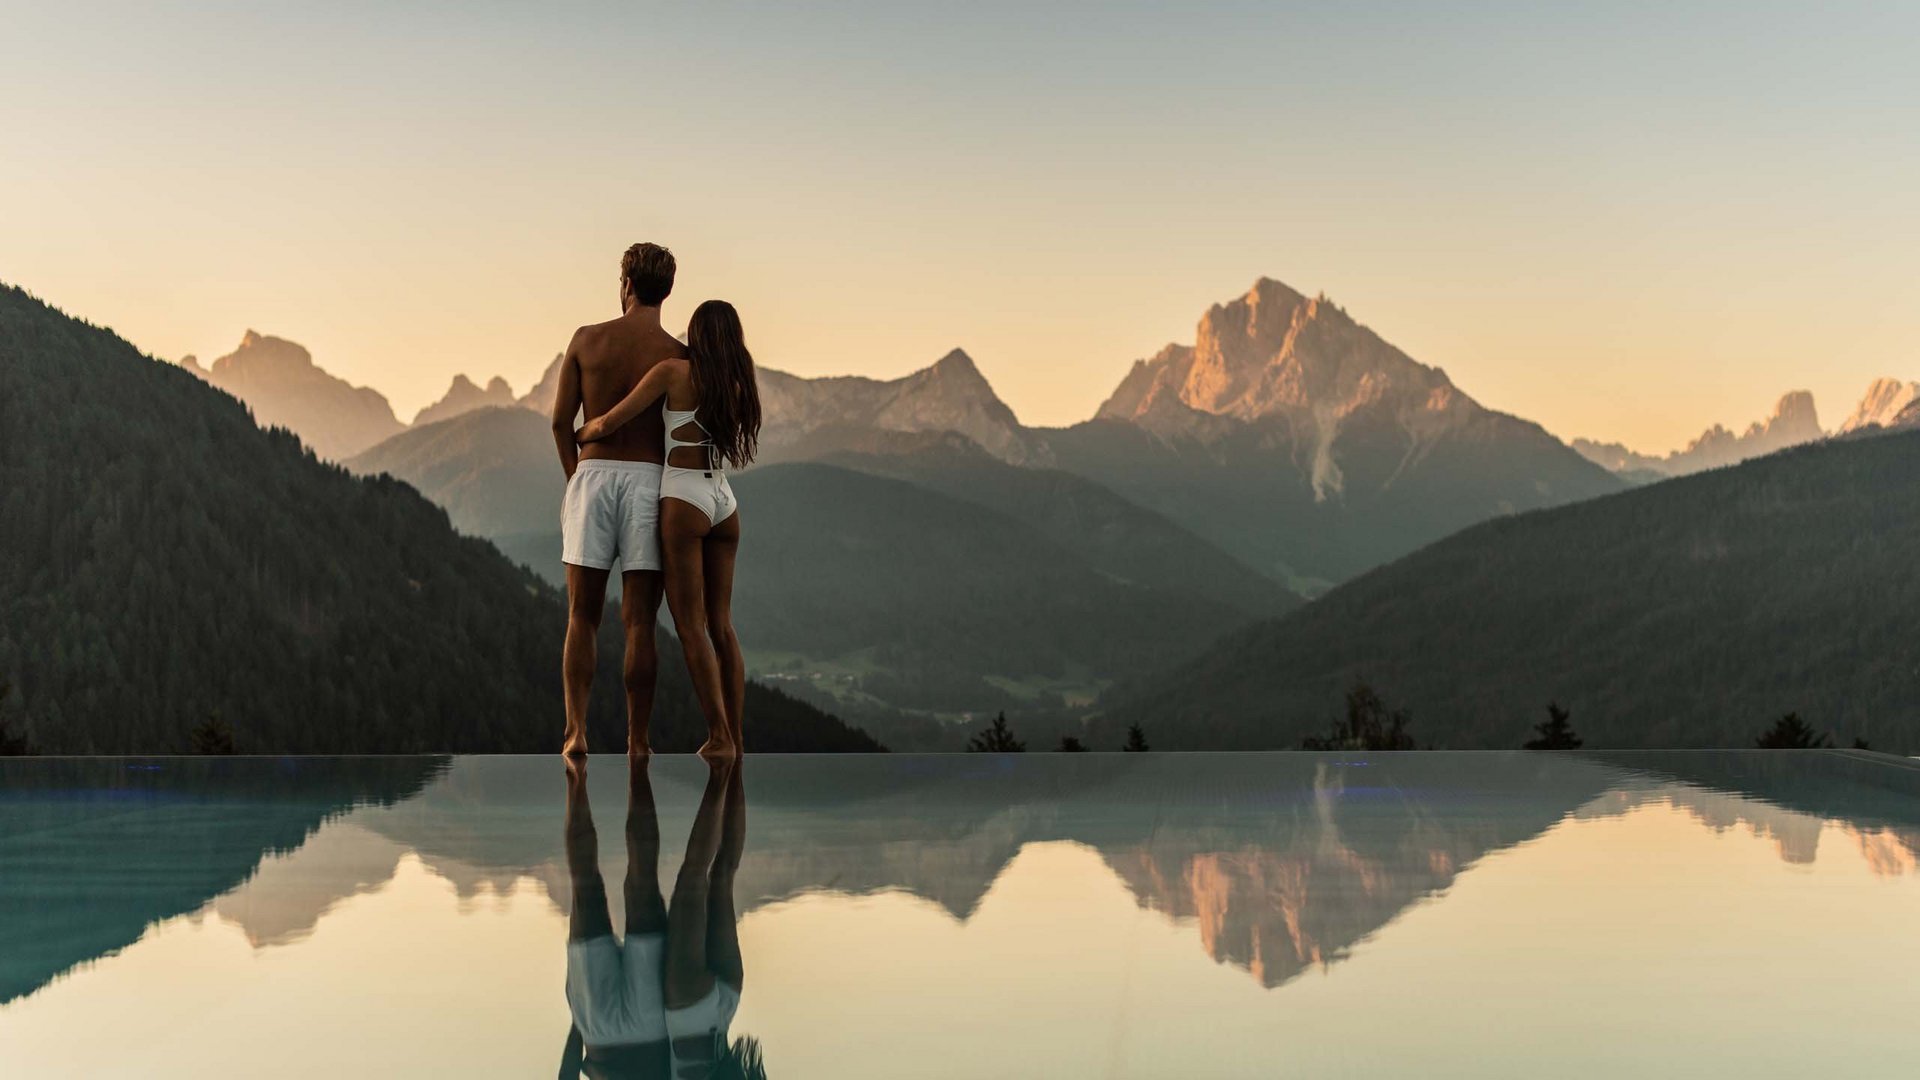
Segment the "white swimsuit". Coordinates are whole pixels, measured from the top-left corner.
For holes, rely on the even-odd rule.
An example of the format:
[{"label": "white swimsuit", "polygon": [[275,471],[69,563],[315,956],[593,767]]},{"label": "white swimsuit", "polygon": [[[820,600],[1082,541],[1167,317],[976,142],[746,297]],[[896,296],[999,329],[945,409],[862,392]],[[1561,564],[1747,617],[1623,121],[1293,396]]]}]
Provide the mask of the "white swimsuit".
[{"label": "white swimsuit", "polygon": [[[673,410],[662,400],[662,412],[665,428],[666,462],[660,484],[660,497],[678,499],[700,508],[714,525],[734,515],[738,505],[729,481],[706,431],[696,418],[697,410]],[[681,468],[671,464],[675,449],[688,448],[705,448],[708,460],[707,468]],[[682,440],[675,435],[678,430],[690,424],[702,434],[700,439],[692,441]]]}]

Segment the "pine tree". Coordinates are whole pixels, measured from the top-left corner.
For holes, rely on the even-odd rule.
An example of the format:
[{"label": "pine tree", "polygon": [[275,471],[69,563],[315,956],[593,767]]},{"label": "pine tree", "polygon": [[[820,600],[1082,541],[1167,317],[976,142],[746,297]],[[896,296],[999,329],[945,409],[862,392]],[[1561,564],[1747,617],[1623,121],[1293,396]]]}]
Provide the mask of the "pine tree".
[{"label": "pine tree", "polygon": [[1830,734],[1818,733],[1795,712],[1790,712],[1780,719],[1756,740],[1756,747],[1764,749],[1804,749],[1825,748],[1831,745]]},{"label": "pine tree", "polygon": [[1536,738],[1529,740],[1523,744],[1524,749],[1549,751],[1579,749],[1584,742],[1574,731],[1569,722],[1570,713],[1555,702],[1548,705],[1549,720],[1535,726]]},{"label": "pine tree", "polygon": [[1129,726],[1126,742],[1121,749],[1126,752],[1147,752],[1151,749],[1145,739],[1143,730],[1137,723]]},{"label": "pine tree", "polygon": [[1076,737],[1068,735],[1062,737],[1057,752],[1086,752],[1088,748]]},{"label": "pine tree", "polygon": [[200,755],[231,755],[236,753],[235,737],[232,725],[216,712],[212,712],[191,733],[191,740],[194,753]]},{"label": "pine tree", "polygon": [[23,734],[16,735],[12,731],[9,718],[6,712],[6,701],[12,690],[11,682],[0,680],[0,756],[22,756],[31,755],[36,752],[29,739]]},{"label": "pine tree", "polygon": [[1001,712],[987,729],[977,733],[969,739],[967,749],[971,752],[1003,753],[1024,752],[1026,748],[1025,743],[1015,738],[1007,723],[1004,712]]}]

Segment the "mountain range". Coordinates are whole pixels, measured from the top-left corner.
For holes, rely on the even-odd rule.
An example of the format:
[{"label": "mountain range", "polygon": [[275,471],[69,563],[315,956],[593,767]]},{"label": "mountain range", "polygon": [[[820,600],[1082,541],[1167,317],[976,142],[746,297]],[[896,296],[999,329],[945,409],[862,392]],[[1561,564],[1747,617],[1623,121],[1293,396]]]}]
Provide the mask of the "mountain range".
[{"label": "mountain range", "polygon": [[283,339],[248,330],[235,350],[203,368],[192,355],[182,359],[181,367],[248,404],[260,426],[286,428],[302,438],[322,459],[339,460],[404,430],[384,396],[371,388],[353,386],[318,367],[305,347]]},{"label": "mountain range", "polygon": [[[888,728],[904,712],[955,719],[1003,708],[1027,711],[1045,731],[1100,693],[1113,715],[1135,715],[1158,678],[1171,685],[1230,650],[1215,641],[1257,619],[1315,628],[1329,648],[1353,633],[1327,621],[1352,589],[1383,574],[1409,588],[1396,559],[1420,565],[1430,544],[1493,519],[1506,527],[1546,509],[1617,494],[1639,482],[1722,467],[1825,437],[1809,393],[1786,394],[1771,416],[1738,434],[1716,426],[1683,450],[1661,458],[1584,441],[1569,448],[1535,424],[1482,406],[1439,369],[1415,361],[1333,303],[1263,278],[1243,294],[1203,312],[1192,339],[1136,362],[1090,420],[1059,429],[1024,426],[962,349],[900,379],[803,378],[762,367],[763,464],[736,477],[751,535],[736,600],[755,673],[880,729],[898,746],[950,747],[955,736]],[[557,581],[559,478],[543,413],[558,375],[557,356],[538,385],[517,400],[500,379],[483,389],[463,378],[412,427],[343,460],[354,473],[403,478],[446,510],[458,530],[487,538],[518,561]],[[1838,431],[1854,436],[1920,424],[1913,385],[1881,379]],[[1448,745],[1510,745],[1509,738],[1450,714],[1428,735]],[[1638,715],[1612,737],[1623,746],[1674,734]],[[1317,695],[1315,727],[1338,698],[1302,681],[1292,691]],[[1488,593],[1519,597],[1518,584],[1470,575]],[[1174,726],[1218,734],[1233,726],[1224,719]],[[1288,729],[1259,745],[1295,745],[1299,731]],[[1330,604],[1300,600],[1332,590]],[[1605,511],[1592,527],[1611,536]]]},{"label": "mountain range", "polygon": [[[959,433],[1004,463],[1072,472],[1177,522],[1270,578],[1310,593],[1486,517],[1616,491],[1620,482],[1530,423],[1483,407],[1453,385],[1444,372],[1415,362],[1323,297],[1308,298],[1278,282],[1261,278],[1248,292],[1203,314],[1192,345],[1172,345],[1134,366],[1092,420],[1061,429],[1021,425],[963,350],[953,350],[928,367],[892,381],[858,377],[800,378],[763,366],[764,448],[768,460],[807,460],[815,447],[880,433]],[[265,377],[231,388],[268,423],[279,417],[325,456],[344,461],[375,448],[358,432],[324,430],[322,405],[348,387],[303,391],[312,401],[301,415],[271,399]],[[410,434],[482,408],[516,404],[544,412],[557,378],[558,357],[535,387],[517,400],[498,378],[483,389],[461,376],[440,402],[420,412]],[[418,440],[368,454],[361,469],[419,450]],[[302,350],[284,382],[306,387],[313,365]]]},{"label": "mountain range", "polygon": [[449,389],[442,398],[418,412],[411,424],[416,428],[483,408],[515,405],[517,401],[506,381],[496,376],[483,388],[475,384],[465,374],[455,376]]},{"label": "mountain range", "polygon": [[1589,747],[1741,747],[1784,713],[1797,712],[1818,729],[1894,751],[1920,750],[1920,636],[1913,632],[1920,591],[1912,544],[1920,532],[1920,431],[1814,443],[1755,460],[1565,507],[1487,521],[1339,587],[1292,613],[1239,630],[1175,672],[1117,688],[1104,700],[1094,737],[1110,738],[1134,722],[1164,734],[1156,744],[1192,748],[1293,747],[1329,726],[1349,685],[1363,679],[1391,704],[1411,710],[1415,739],[1448,749],[1517,746],[1551,701],[1566,707]]},{"label": "mountain range", "polygon": [[[1244,294],[1203,313],[1192,345],[1171,345],[1133,366],[1093,419],[1064,429],[1023,426],[961,349],[902,379],[801,378],[763,367],[763,465],[736,477],[750,534],[736,598],[753,669],[867,723],[898,747],[947,745],[906,736],[868,708],[960,715],[1006,708],[1061,711],[1114,683],[1195,656],[1244,621],[1283,614],[1309,595],[1486,518],[1617,492],[1627,485],[1531,423],[1481,406],[1438,369],[1417,363],[1327,300],[1263,278]],[[557,580],[560,482],[544,420],[533,411],[489,407],[416,428],[348,460],[351,471],[403,478],[447,510],[457,528],[492,539],[513,557]]]},{"label": "mountain range", "polygon": [[1662,456],[1640,454],[1618,443],[1602,443],[1576,438],[1572,447],[1584,456],[1616,473],[1637,474],[1646,479],[1683,475],[1729,465],[1823,438],[1825,433],[1820,424],[1812,394],[1796,390],[1782,397],[1769,417],[1751,425],[1739,435],[1717,424],[1683,448]]},{"label": "mountain range", "polygon": [[[239,750],[258,753],[536,751],[557,745],[564,604],[559,594],[483,541],[455,533],[445,513],[405,484],[386,478],[359,478],[315,458],[285,430],[259,427],[239,403],[174,366],[151,360],[111,333],[62,315],[17,289],[0,285],[0,679],[15,686],[8,719],[33,745],[52,753],[176,753],[191,747],[190,732],[211,719],[229,729]],[[818,710],[756,683],[748,689],[758,737],[792,749],[874,749],[873,740]],[[663,650],[655,745],[690,750],[705,731],[671,639]],[[617,619],[608,620],[589,723],[599,747],[625,745]],[[215,364],[214,374],[248,373],[263,355],[294,362],[285,344],[253,336],[239,361]]]},{"label": "mountain range", "polygon": [[1920,411],[1903,414],[1920,396],[1920,383],[1880,377],[1871,384],[1850,416],[1829,434],[1820,424],[1812,394],[1806,391],[1792,391],[1781,398],[1770,416],[1754,423],[1738,435],[1717,423],[1681,449],[1662,455],[1641,454],[1620,443],[1575,438],[1571,446],[1586,458],[1628,479],[1645,482],[1727,466],[1827,437],[1893,430],[1920,417]]},{"label": "mountain range", "polygon": [[455,375],[443,397],[418,411],[409,425],[397,419],[386,397],[372,388],[354,386],[322,369],[303,346],[248,329],[236,349],[205,367],[192,355],[180,358],[179,366],[244,402],[262,426],[283,428],[296,435],[323,459],[342,462],[392,437],[484,408],[518,406],[545,414],[550,408],[557,384],[560,357],[555,356],[540,381],[524,395],[516,396],[505,379],[495,375],[483,388],[465,374]]}]

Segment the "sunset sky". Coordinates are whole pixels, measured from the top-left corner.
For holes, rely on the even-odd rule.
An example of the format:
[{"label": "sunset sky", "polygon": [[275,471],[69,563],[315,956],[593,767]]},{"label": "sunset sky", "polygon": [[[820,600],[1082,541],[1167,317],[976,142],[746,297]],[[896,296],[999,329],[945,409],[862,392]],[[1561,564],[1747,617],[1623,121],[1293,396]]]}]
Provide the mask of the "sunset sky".
[{"label": "sunset sky", "polygon": [[683,264],[669,322],[712,295],[736,302],[761,363],[802,374],[899,375],[964,346],[1025,422],[1063,424],[1088,417],[1134,359],[1191,336],[1198,315],[1266,274],[1334,301],[1488,405],[1538,420],[1555,432],[1671,449],[1714,421],[1744,427],[1789,388],[1813,389],[1828,427],[1844,418],[1872,377],[1920,375],[1920,14],[1897,5],[1649,4],[953,5],[34,4],[0,0],[1,276],[166,358],[221,355],[250,327],[305,343],[329,371],[386,392],[403,420],[441,394],[453,374],[501,375],[524,391],[577,324],[613,315],[618,252],[638,238],[669,243]]}]

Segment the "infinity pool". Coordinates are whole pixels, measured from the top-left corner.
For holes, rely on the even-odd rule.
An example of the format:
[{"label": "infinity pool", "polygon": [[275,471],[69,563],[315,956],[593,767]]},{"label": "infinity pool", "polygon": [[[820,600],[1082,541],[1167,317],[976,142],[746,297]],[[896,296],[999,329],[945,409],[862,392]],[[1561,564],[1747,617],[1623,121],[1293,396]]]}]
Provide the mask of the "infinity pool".
[{"label": "infinity pool", "polygon": [[581,776],[552,758],[24,759],[0,766],[0,1076],[719,1076],[758,1060],[768,1077],[1907,1077],[1920,1072],[1920,769],[1899,759],[1840,751],[1667,754],[1101,755],[758,757],[731,773],[690,758],[595,759]]}]

